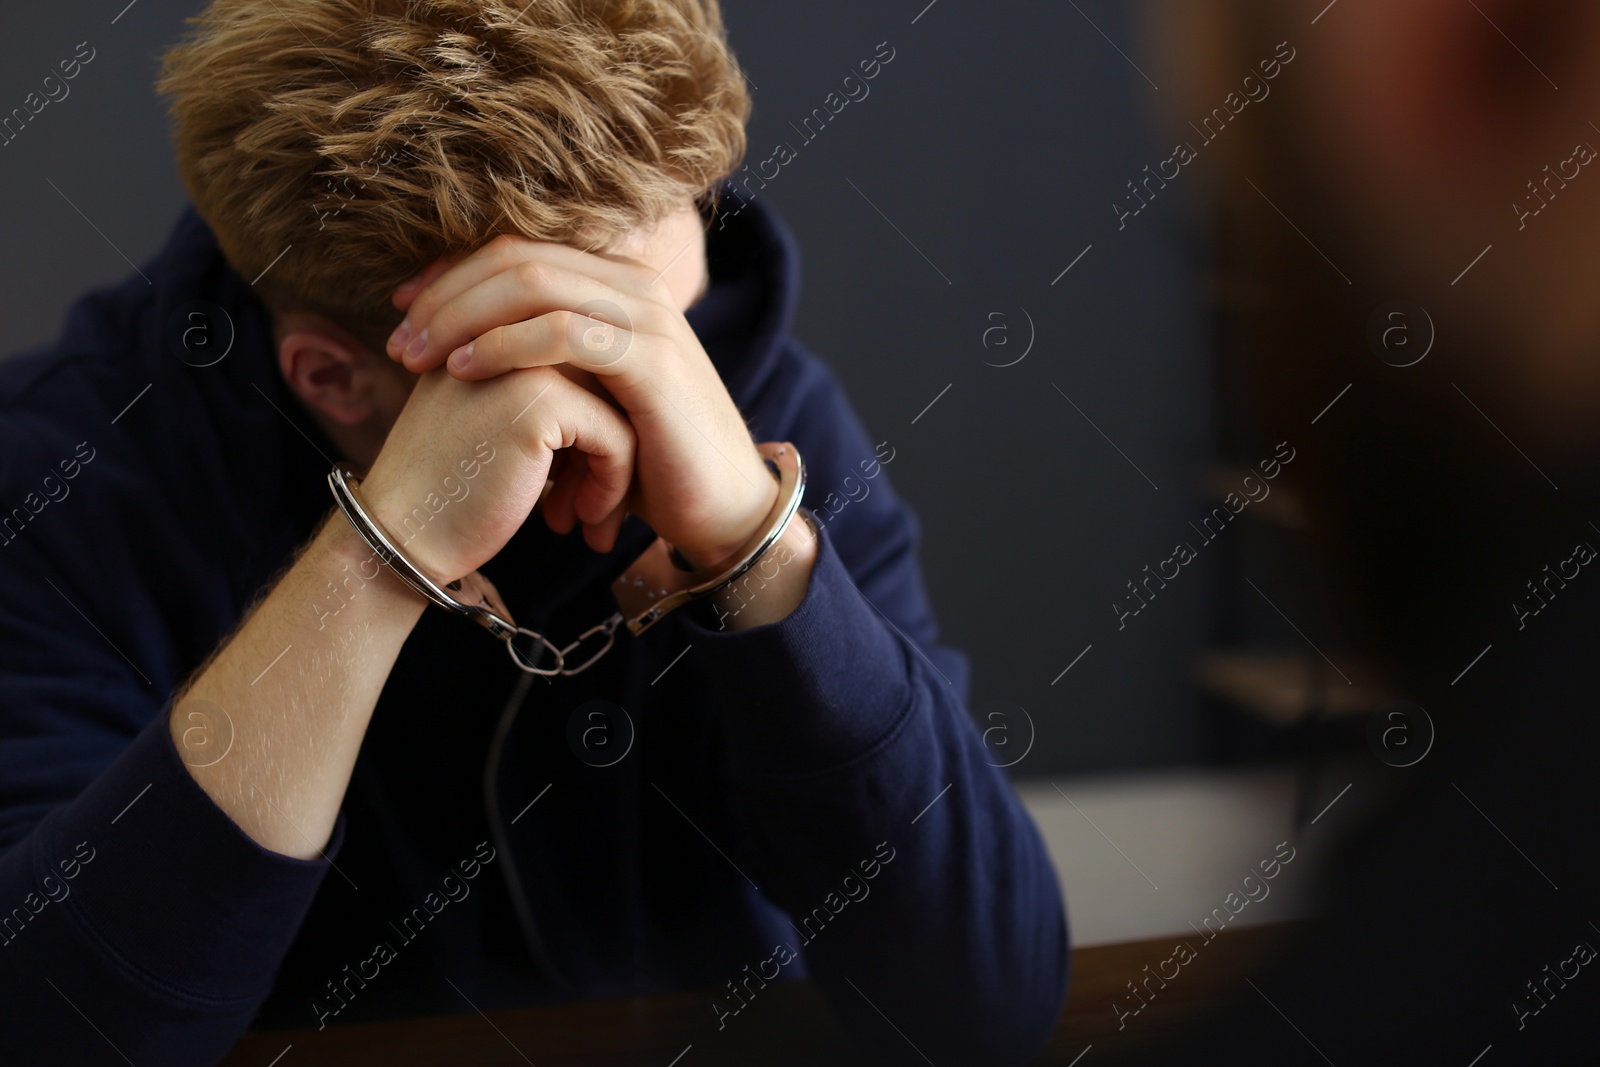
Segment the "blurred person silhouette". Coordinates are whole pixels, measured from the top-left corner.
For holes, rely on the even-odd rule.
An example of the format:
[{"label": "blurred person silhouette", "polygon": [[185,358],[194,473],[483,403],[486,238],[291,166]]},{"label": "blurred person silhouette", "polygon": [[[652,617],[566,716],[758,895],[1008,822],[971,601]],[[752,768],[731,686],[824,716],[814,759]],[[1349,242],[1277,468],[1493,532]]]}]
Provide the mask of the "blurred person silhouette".
[{"label": "blurred person silhouette", "polygon": [[1284,951],[1213,1025],[1183,1034],[1159,1062],[1370,1063],[1592,1063],[1600,1044],[1600,865],[1588,840],[1598,819],[1600,575],[1589,574],[1600,539],[1600,305],[1591,292],[1600,262],[1600,172],[1595,174],[1600,6],[1568,0],[1335,0],[1187,0],[1146,6],[1175,146],[1142,199],[1187,180],[1201,196],[1214,255],[1222,382],[1240,443],[1304,440],[1288,482],[1302,497],[1310,532],[1298,569],[1313,580],[1322,612],[1312,634],[1334,659],[1361,665],[1355,680],[1426,708],[1438,733],[1425,759],[1404,769],[1374,763],[1356,790],[1391,793],[1341,843],[1320,888],[1322,918],[1284,937]]}]

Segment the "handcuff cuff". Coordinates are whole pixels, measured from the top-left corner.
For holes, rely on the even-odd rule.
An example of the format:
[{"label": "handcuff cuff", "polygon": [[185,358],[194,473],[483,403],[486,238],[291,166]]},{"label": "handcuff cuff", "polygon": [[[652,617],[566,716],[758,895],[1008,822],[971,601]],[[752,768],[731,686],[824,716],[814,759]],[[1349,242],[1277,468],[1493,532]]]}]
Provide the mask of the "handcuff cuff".
[{"label": "handcuff cuff", "polygon": [[[548,676],[578,674],[594,664],[614,645],[616,629],[625,623],[632,635],[640,635],[671,612],[691,602],[712,596],[748,572],[783,534],[798,509],[806,483],[806,466],[791,442],[768,442],[756,446],[779,485],[778,497],[765,522],[732,557],[732,565],[719,568],[693,568],[676,549],[659,536],[611,584],[611,594],[619,609],[563,647],[557,647],[543,634],[517,624],[492,583],[477,571],[441,586],[424,573],[404,554],[367,510],[359,492],[363,474],[349,463],[336,463],[327,481],[339,508],[379,560],[411,588],[432,603],[452,613],[467,616],[506,643],[511,659],[526,673]],[[569,667],[566,662],[587,640],[604,638],[599,648],[578,666]],[[519,637],[529,639],[537,655],[533,658],[517,646]],[[555,667],[540,667],[547,650],[555,655]]]}]

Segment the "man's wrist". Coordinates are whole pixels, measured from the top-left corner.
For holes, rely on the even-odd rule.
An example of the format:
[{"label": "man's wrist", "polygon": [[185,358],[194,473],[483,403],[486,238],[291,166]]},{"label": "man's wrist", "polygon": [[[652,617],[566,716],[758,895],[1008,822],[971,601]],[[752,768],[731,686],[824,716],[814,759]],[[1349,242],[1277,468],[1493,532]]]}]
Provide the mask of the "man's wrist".
[{"label": "man's wrist", "polygon": [[745,575],[714,593],[710,598],[714,614],[724,629],[743,630],[786,619],[804,601],[821,544],[816,531],[802,507],[794,512],[781,535]]},{"label": "man's wrist", "polygon": [[419,619],[427,604],[425,599],[390,570],[361,536],[340,509],[335,508],[330,514],[314,543],[326,556],[321,570],[327,570],[330,583],[337,589],[372,589],[379,597],[391,602],[396,609],[413,611]]},{"label": "man's wrist", "polygon": [[764,527],[777,500],[779,486],[775,479],[768,478],[756,503],[751,506],[750,517],[743,525],[743,533],[731,544],[706,548],[687,548],[675,546],[681,556],[697,570],[706,569],[723,570],[729,567],[755,534]]}]

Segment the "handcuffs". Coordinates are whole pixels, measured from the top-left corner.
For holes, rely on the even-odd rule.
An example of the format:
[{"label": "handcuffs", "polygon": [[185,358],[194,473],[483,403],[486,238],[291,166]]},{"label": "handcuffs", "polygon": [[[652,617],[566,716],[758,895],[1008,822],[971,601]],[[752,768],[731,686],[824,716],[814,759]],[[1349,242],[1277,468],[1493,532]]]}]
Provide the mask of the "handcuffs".
[{"label": "handcuffs", "polygon": [[[577,674],[596,663],[613,645],[617,628],[624,623],[636,637],[677,608],[712,595],[747,573],[783,534],[799,506],[806,483],[805,463],[791,442],[768,442],[756,446],[779,485],[778,498],[764,523],[733,556],[733,564],[716,570],[689,567],[680,553],[659,536],[610,586],[618,610],[564,647],[558,647],[537,631],[517,625],[494,586],[477,571],[441,587],[411,562],[367,510],[359,492],[362,475],[349,463],[336,464],[328,477],[329,487],[342,512],[379,560],[428,601],[452,613],[469,617],[506,643],[511,659],[525,672],[544,676]],[[585,641],[602,638],[604,643],[579,666],[567,666],[567,661]],[[518,647],[518,638],[530,639],[536,657]],[[540,667],[546,652],[555,653],[554,667]]]}]

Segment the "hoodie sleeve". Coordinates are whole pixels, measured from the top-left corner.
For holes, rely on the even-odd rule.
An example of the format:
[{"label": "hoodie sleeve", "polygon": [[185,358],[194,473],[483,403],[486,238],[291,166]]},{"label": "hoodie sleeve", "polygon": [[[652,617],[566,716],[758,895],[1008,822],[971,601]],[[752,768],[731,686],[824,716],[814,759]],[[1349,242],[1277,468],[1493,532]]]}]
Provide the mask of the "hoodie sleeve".
[{"label": "hoodie sleeve", "polygon": [[786,947],[796,949],[842,1019],[896,1061],[1015,1065],[1035,1055],[1051,1033],[1063,1004],[1070,958],[1060,887],[1042,838],[983,742],[967,711],[969,670],[964,654],[941,645],[918,565],[919,523],[891,488],[884,461],[895,458],[892,443],[873,446],[832,372],[802,350],[792,348],[756,402],[751,422],[759,438],[794,440],[809,470],[804,504],[822,525],[818,555],[802,603],[783,620],[742,631],[718,627],[720,610],[697,604],[684,625],[724,695],[727,795],[740,797],[725,817],[763,895],[787,913],[795,934]]},{"label": "hoodie sleeve", "polygon": [[[158,546],[165,531],[151,508],[143,523],[130,520],[123,505],[150,488],[105,445],[67,479],[59,461],[74,457],[75,437],[44,419],[12,412],[0,424],[0,504],[13,521],[0,532],[0,995],[7,1021],[0,1028],[0,1061],[7,1063],[159,1063],[180,1067],[213,1064],[241,1037],[264,997],[331,861],[301,861],[262,849],[216,806],[189,774],[172,741],[163,713],[178,677],[170,624],[149,574],[184,565],[180,551]],[[151,566],[131,569],[120,544],[95,545],[97,530],[145,530],[137,549]],[[326,853],[335,854],[343,832],[342,816]]]}]

